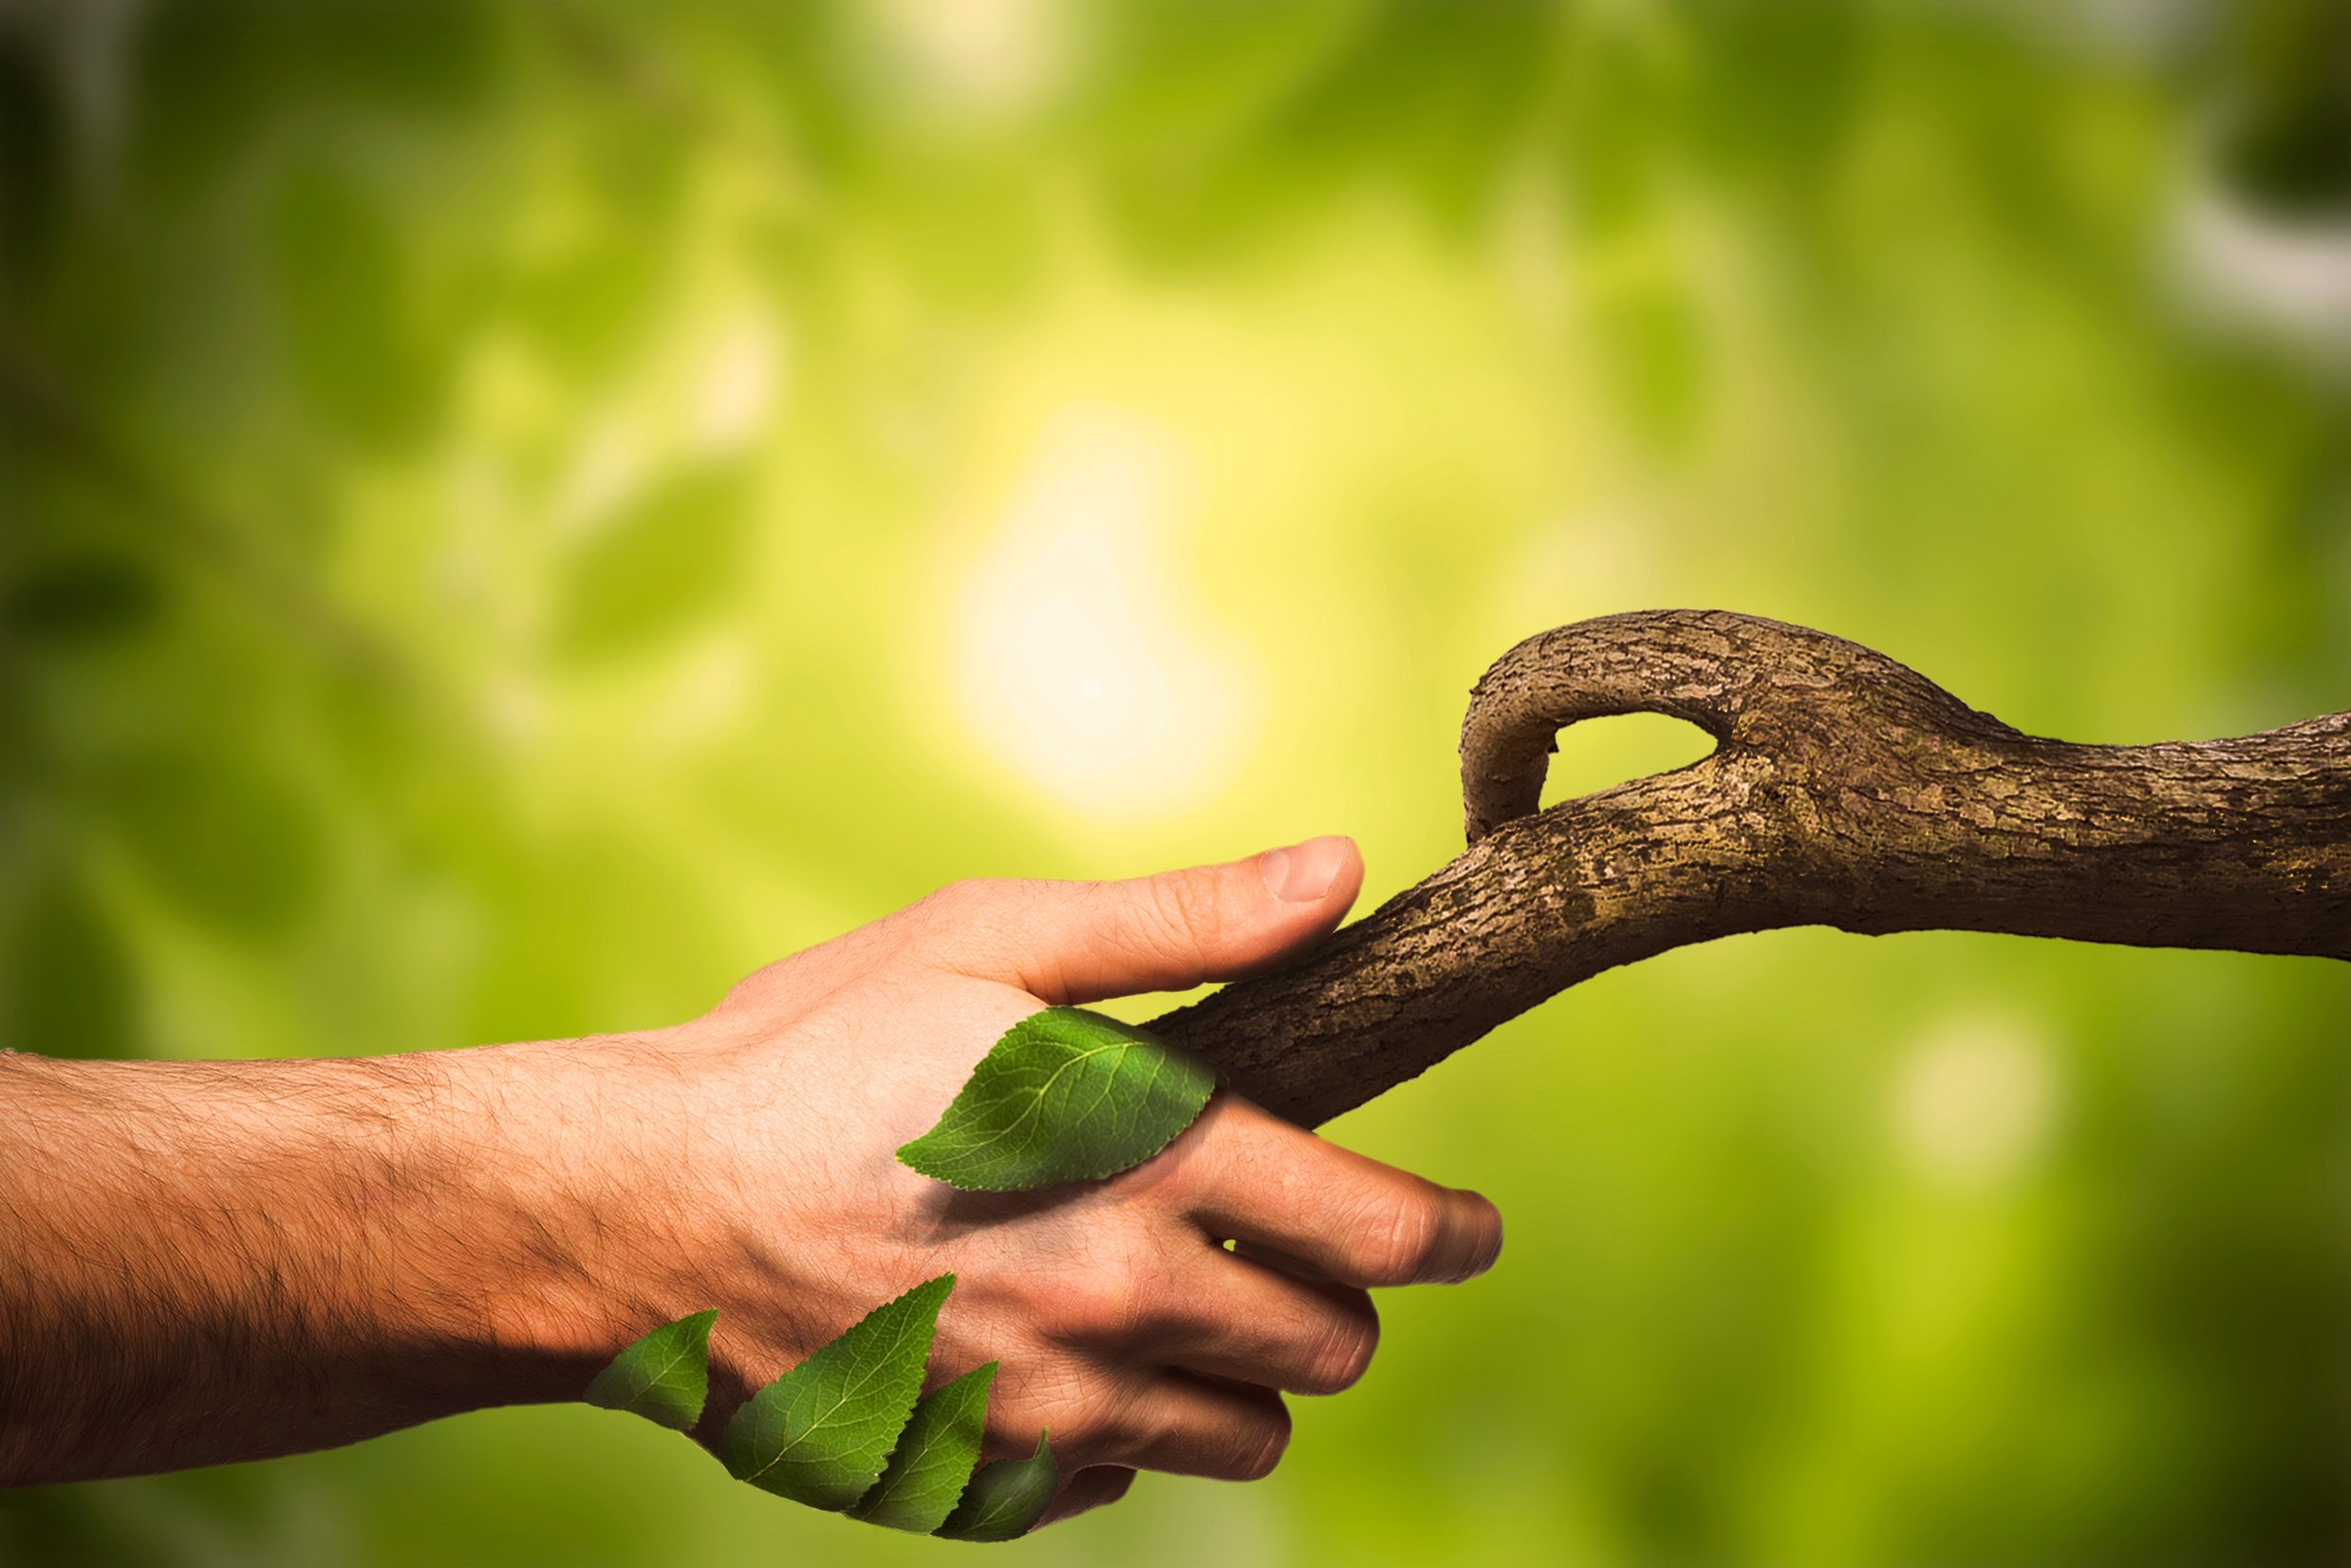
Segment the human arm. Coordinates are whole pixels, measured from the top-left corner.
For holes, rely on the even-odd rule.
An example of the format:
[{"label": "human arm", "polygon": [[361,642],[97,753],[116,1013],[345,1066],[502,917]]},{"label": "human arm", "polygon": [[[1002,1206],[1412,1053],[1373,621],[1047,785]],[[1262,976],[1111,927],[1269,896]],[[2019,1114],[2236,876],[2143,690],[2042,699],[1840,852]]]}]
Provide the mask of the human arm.
[{"label": "human arm", "polygon": [[[707,1441],[738,1400],[909,1283],[952,1268],[961,1281],[941,1320],[934,1379],[1000,1358],[987,1451],[1023,1451],[1049,1426],[1070,1477],[1063,1511],[1116,1493],[1124,1465],[1243,1477],[1269,1469],[1288,1431],[1277,1391],[1332,1391],[1360,1374],[1377,1331],[1365,1285],[1465,1277],[1490,1263],[1501,1236],[1491,1206],[1346,1152],[1224,1093],[1166,1153],[1110,1182],[1021,1194],[961,1194],[905,1169],[892,1151],[929,1124],[1002,1028],[1039,1006],[1229,978],[1275,963],[1330,931],[1360,886],[1353,845],[1324,839],[1274,855],[1127,884],[969,883],[756,973],[701,1019],[643,1034],[351,1061],[103,1064],[0,1057],[0,1479],[21,1483],[172,1467],[318,1447],[477,1406],[576,1398],[604,1358],[657,1322],[718,1306]],[[1312,1265],[1319,1279],[1223,1250],[1234,1241]]]}]

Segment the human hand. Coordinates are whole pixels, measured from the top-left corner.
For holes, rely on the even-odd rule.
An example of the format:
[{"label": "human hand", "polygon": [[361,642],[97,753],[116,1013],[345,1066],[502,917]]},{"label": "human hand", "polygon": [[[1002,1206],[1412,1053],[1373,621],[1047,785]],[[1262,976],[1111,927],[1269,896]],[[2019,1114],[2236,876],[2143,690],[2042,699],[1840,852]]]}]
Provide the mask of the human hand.
[{"label": "human hand", "polygon": [[963,1193],[908,1170],[893,1151],[928,1128],[1005,1027],[1043,1006],[1240,978],[1308,947],[1334,928],[1359,890],[1362,866],[1351,841],[1328,837],[1238,862],[1122,883],[969,882],[750,976],[708,1016],[669,1031],[574,1044],[554,1078],[577,1092],[549,1094],[541,1047],[506,1047],[505,1069],[542,1074],[528,1097],[558,1112],[537,1124],[602,1146],[554,1162],[593,1221],[574,1249],[576,1289],[536,1327],[574,1342],[583,1357],[607,1353],[655,1323],[716,1305],[710,1412],[697,1437],[714,1444],[734,1406],[874,1307],[924,1279],[953,1270],[959,1282],[940,1319],[931,1384],[998,1358],[984,1455],[1025,1454],[1049,1428],[1065,1477],[1052,1518],[1116,1499],[1138,1467],[1243,1480],[1271,1470],[1290,1431],[1280,1392],[1334,1393],[1363,1374],[1378,1335],[1368,1287],[1466,1279],[1492,1264],[1502,1233],[1491,1204],[1341,1149],[1226,1092],[1164,1153],[1111,1180],[1020,1193]]}]

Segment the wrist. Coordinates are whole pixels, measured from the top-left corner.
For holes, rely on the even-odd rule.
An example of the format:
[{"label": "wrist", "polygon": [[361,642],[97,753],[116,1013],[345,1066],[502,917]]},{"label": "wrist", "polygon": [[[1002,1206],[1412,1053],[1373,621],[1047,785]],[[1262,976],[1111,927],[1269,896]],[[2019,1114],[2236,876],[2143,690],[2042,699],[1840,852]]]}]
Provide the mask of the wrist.
[{"label": "wrist", "polygon": [[408,1058],[425,1065],[444,1111],[438,1153],[404,1200],[406,1242],[432,1286],[408,1297],[423,1315],[414,1332],[444,1345],[460,1346],[484,1377],[476,1405],[574,1400],[611,1356],[649,1328],[707,1305],[677,1260],[686,1242],[664,1219],[664,1196],[683,1174],[660,1167],[646,1129],[680,1125],[661,1102],[674,1093],[678,1075],[664,1067],[668,1031],[644,1035],[481,1047]]},{"label": "wrist", "polygon": [[339,1390],[364,1434],[482,1407],[570,1398],[593,1372],[584,1347],[556,1330],[578,1293],[568,1216],[577,1205],[544,1158],[532,1100],[510,1086],[499,1047],[362,1059],[250,1065],[252,1079],[218,1124],[218,1202],[248,1201],[255,1189],[275,1193],[279,1219],[267,1241],[222,1259],[235,1276],[284,1275],[297,1285],[282,1295],[302,1316],[287,1332],[330,1398]]}]

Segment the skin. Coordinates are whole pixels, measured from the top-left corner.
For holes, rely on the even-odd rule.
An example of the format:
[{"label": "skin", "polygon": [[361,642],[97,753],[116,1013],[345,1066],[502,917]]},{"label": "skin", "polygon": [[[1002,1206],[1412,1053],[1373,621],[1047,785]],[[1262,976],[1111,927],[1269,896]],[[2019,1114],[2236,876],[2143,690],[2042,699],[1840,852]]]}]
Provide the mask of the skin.
[{"label": "skin", "polygon": [[1334,929],[1358,892],[1363,868],[1352,841],[1328,837],[1236,862],[1119,883],[968,882],[753,974],[703,1017],[648,1033],[361,1059],[180,1063],[0,1059],[0,1483],[58,1482],[243,1460],[331,1446],[474,1408],[574,1399],[612,1353],[655,1324],[717,1306],[706,1444],[743,1398],[907,1285],[954,1270],[930,1368],[933,1387],[990,1358],[1002,1361],[988,1416],[988,1456],[1025,1454],[1049,1428],[1066,1477],[1054,1518],[1115,1499],[1141,1467],[1245,1481],[1271,1471],[1290,1435],[1282,1393],[1333,1394],[1363,1375],[1378,1335],[1370,1287],[1466,1279],[1495,1261],[1502,1225],[1490,1204],[1344,1150],[1226,1092],[1163,1154],[1110,1181],[1017,1194],[961,1193],[897,1164],[894,1149],[926,1129],[1002,1030],[1036,1008],[1240,978],[1297,956]]}]

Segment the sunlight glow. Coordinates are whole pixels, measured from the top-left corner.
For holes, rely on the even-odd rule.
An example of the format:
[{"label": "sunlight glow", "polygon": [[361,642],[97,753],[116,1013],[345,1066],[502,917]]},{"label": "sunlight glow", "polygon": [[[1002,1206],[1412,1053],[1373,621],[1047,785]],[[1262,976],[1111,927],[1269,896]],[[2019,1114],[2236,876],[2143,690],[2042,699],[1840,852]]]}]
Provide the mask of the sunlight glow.
[{"label": "sunlight glow", "polygon": [[2041,1155],[2052,1131],[2058,1096],[2055,1070],[2048,1051],[2024,1023],[2005,1017],[1959,1017],[1939,1024],[1914,1048],[1897,1077],[1892,1111],[1901,1148],[1925,1174],[1949,1187],[1979,1189],[2003,1185],[2024,1172]]},{"label": "sunlight glow", "polygon": [[901,90],[929,112],[957,111],[978,115],[1000,115],[1021,110],[1047,93],[1065,66],[1070,21],[1054,0],[961,0],[947,6],[924,0],[886,0],[868,15],[896,68]]},{"label": "sunlight glow", "polygon": [[694,436],[708,450],[728,450],[750,442],[772,413],[782,374],[782,346],[774,325],[756,312],[744,311],[716,329],[695,375],[690,420]]},{"label": "sunlight glow", "polygon": [[1203,622],[1170,557],[1191,502],[1187,463],[1166,432],[1113,410],[1067,409],[1049,423],[1005,511],[1002,526],[966,579],[953,645],[958,706],[970,732],[1000,760],[1078,812],[1104,819],[1145,817],[1200,805],[1234,775],[1257,729],[1259,705],[1254,676],[1244,658]]}]

